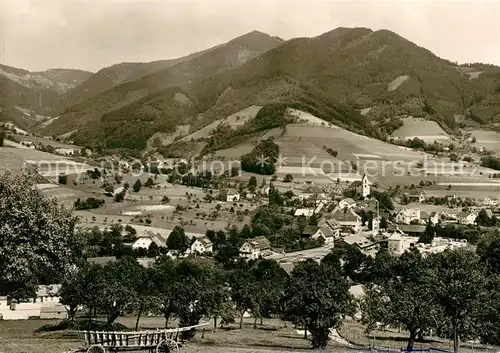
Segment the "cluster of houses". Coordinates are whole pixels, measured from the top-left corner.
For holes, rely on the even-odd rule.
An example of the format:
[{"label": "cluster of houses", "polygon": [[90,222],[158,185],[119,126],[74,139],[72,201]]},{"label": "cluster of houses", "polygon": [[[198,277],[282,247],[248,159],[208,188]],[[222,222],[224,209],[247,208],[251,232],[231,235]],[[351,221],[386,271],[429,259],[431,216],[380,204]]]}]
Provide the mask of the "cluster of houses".
[{"label": "cluster of houses", "polygon": [[36,296],[27,301],[20,303],[9,303],[6,296],[0,296],[0,320],[25,320],[34,317],[45,319],[62,319],[67,317],[67,312],[66,307],[60,304],[60,299],[58,295],[61,285],[55,284],[51,285],[40,285],[37,289]]}]

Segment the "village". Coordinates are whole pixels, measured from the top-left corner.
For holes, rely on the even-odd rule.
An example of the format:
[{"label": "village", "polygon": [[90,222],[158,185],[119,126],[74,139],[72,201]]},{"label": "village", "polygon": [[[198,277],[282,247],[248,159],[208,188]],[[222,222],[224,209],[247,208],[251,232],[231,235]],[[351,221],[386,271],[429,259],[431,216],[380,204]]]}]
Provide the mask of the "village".
[{"label": "village", "polygon": [[[0,69],[0,353],[283,353],[312,351],[330,353],[500,353],[500,68],[495,47],[498,3],[455,3],[300,2],[80,1],[46,2],[13,0],[1,3],[2,35]],[[456,21],[461,17],[473,19],[465,25]]]},{"label": "village", "polygon": [[[183,179],[172,180],[172,174],[168,176],[144,172],[133,184],[133,178],[124,174],[124,179],[102,169],[88,169],[84,175],[61,175],[55,179],[60,184],[40,183],[37,188],[67,203],[80,194],[74,192],[90,181],[93,195],[103,195],[102,204],[86,207],[78,206],[92,203],[93,198],[74,201],[82,231],[119,233],[120,250],[100,249],[86,259],[89,263],[103,265],[114,262],[122,255],[133,255],[143,267],[150,267],[158,256],[167,255],[172,258],[201,257],[213,260],[221,250],[221,243],[217,236],[218,232],[234,233],[244,224],[237,245],[237,256],[248,260],[267,259],[276,261],[289,276],[298,263],[310,259],[319,262],[335,248],[351,247],[365,256],[374,258],[380,249],[386,249],[397,257],[410,250],[416,250],[424,256],[458,248],[475,249],[481,226],[495,226],[500,212],[498,200],[493,197],[463,200],[451,193],[443,198],[436,207],[434,197],[429,197],[422,188],[414,187],[404,190],[395,196],[379,189],[363,174],[359,180],[341,183],[337,180],[327,184],[316,185],[310,182],[293,182],[292,175],[286,175],[281,181],[274,177],[267,184],[264,177],[260,184],[254,176],[244,180],[234,172],[233,178],[224,173],[217,182],[229,187],[218,189],[183,186]],[[67,317],[66,307],[60,303],[58,293],[61,283],[39,286],[36,297],[31,301],[11,305],[5,296],[0,298],[0,317],[4,320],[16,320],[37,317],[44,319],[62,319]],[[271,237],[263,235],[253,236],[248,224],[252,225],[251,215],[275,202],[276,194],[279,200],[275,207],[299,224],[294,238],[295,246],[284,245],[276,240],[276,233]],[[359,297],[363,295],[363,285],[353,284],[351,290]],[[53,192],[73,186],[73,194]],[[127,172],[130,166],[127,162],[118,166]],[[100,213],[105,202],[105,214]],[[109,187],[112,183],[121,186]],[[462,236],[456,240],[454,234]]]}]

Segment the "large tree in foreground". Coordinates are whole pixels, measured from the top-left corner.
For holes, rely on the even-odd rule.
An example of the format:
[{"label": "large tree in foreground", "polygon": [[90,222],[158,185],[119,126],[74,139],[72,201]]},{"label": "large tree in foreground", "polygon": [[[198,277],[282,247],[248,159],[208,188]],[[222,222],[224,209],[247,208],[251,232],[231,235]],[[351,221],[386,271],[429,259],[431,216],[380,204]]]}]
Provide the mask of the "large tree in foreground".
[{"label": "large tree in foreground", "polygon": [[312,260],[307,260],[299,264],[292,273],[286,284],[283,304],[284,310],[284,319],[289,320],[296,324],[304,325],[306,330],[311,331],[313,348],[322,348],[326,347],[331,329],[340,327],[345,317],[353,314],[354,308],[351,295],[349,293],[349,284],[336,268],[327,264],[318,264]]},{"label": "large tree in foreground", "polygon": [[409,332],[407,351],[412,351],[415,340],[425,334],[436,325],[440,317],[441,310],[436,301],[435,293],[427,263],[420,253],[416,250],[404,253],[399,259],[390,259],[385,255],[388,266],[382,273],[391,273],[392,276],[378,278],[377,284],[370,287],[362,301],[361,305],[363,313],[362,322],[366,325],[367,331],[373,330],[380,324],[384,326],[401,327]]},{"label": "large tree in foreground", "polygon": [[441,253],[430,255],[429,260],[432,267],[433,285],[438,304],[443,312],[445,325],[438,327],[440,336],[448,336],[453,338],[455,352],[457,351],[459,339],[468,339],[477,337],[481,327],[480,316],[487,301],[486,281],[484,268],[480,262],[478,257],[473,251],[462,249],[446,250]]},{"label": "large tree in foreground", "polygon": [[36,187],[37,177],[34,173],[26,172],[22,174],[2,173],[0,177],[0,294],[18,300],[34,296],[37,284],[50,284],[58,280],[72,267],[82,248],[79,240],[75,233],[75,226],[77,219],[70,211],[59,205],[55,199],[49,199]]}]

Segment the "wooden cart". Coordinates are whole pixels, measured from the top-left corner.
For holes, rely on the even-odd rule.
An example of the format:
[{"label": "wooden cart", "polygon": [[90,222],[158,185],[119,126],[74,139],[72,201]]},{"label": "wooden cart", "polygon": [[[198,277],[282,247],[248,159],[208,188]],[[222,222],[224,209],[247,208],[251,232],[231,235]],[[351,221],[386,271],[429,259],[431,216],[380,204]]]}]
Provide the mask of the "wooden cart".
[{"label": "wooden cart", "polygon": [[174,328],[175,329],[162,329],[143,331],[121,332],[82,331],[85,337],[86,347],[78,352],[95,353],[114,353],[124,351],[146,351],[152,353],[179,353],[180,333],[194,329],[208,324],[200,324],[194,326]]}]

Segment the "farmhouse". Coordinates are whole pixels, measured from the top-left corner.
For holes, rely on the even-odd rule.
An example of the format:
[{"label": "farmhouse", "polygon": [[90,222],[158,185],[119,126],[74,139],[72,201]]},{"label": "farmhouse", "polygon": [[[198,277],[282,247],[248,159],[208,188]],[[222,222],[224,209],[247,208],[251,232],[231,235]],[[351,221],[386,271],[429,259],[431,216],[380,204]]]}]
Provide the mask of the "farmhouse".
[{"label": "farmhouse", "polygon": [[477,214],[471,211],[462,211],[458,213],[457,216],[458,223],[466,225],[473,225],[477,217]]},{"label": "farmhouse", "polygon": [[335,224],[340,226],[343,228],[347,228],[351,229],[354,233],[358,232],[362,226],[362,221],[361,217],[350,208],[346,208],[342,209],[337,207],[332,214],[332,219]]},{"label": "farmhouse", "polygon": [[294,216],[304,216],[309,217],[313,215],[315,210],[314,208],[299,208],[295,210]]},{"label": "farmhouse", "polygon": [[356,206],[356,202],[351,198],[346,198],[342,200],[337,204],[338,208],[343,209],[347,208],[351,208],[355,206]]},{"label": "farmhouse", "polygon": [[491,197],[486,196],[482,201],[482,204],[485,206],[497,206],[499,203],[498,199]]},{"label": "farmhouse", "polygon": [[320,187],[312,185],[308,186],[307,186],[301,194],[299,194],[298,198],[301,200],[309,199],[311,197],[316,194],[322,194],[322,190]]},{"label": "farmhouse", "polygon": [[207,236],[203,236],[198,238],[191,244],[190,251],[191,253],[200,254],[211,253],[213,250],[213,244]]},{"label": "farmhouse", "polygon": [[378,245],[362,234],[353,234],[342,238],[342,242],[346,244],[353,245],[359,248],[360,251],[367,255],[372,255],[374,250],[377,250]]},{"label": "farmhouse", "polygon": [[398,223],[405,224],[409,224],[413,221],[420,221],[420,211],[419,209],[411,208],[406,208],[400,210],[396,213],[395,220]]},{"label": "farmhouse", "polygon": [[416,189],[412,189],[410,192],[405,194],[408,198],[410,202],[417,202],[421,203],[425,202],[426,198],[426,194],[425,193],[423,190]]},{"label": "farmhouse", "polygon": [[166,239],[159,233],[155,233],[151,231],[146,231],[146,235],[145,236],[141,236],[132,244],[132,248],[136,250],[139,249],[149,249],[149,248],[153,242],[154,243],[159,247],[166,247]]},{"label": "farmhouse", "polygon": [[232,188],[227,189],[223,190],[222,190],[220,194],[221,199],[225,200],[227,202],[232,202],[239,201],[240,199],[240,193],[236,190]]},{"label": "farmhouse", "polygon": [[53,318],[65,318],[67,314],[65,307],[60,304],[60,299],[58,295],[61,285],[57,284],[50,285],[40,285],[37,289],[36,296],[25,302],[8,304],[7,297],[0,297],[0,317],[4,320],[25,320],[30,317]]},{"label": "farmhouse", "polygon": [[79,153],[80,149],[81,148],[56,148],[55,151],[56,154],[68,156],[73,156]]},{"label": "farmhouse", "polygon": [[243,245],[241,246],[239,250],[242,256],[248,259],[256,259],[260,257],[272,254],[270,241],[266,237],[262,236],[258,236],[258,237],[247,239]]},{"label": "farmhouse", "polygon": [[340,227],[338,226],[333,229],[327,222],[322,226],[306,226],[302,232],[302,236],[312,239],[322,239],[326,245],[332,245],[334,242],[334,240],[340,237]]}]

